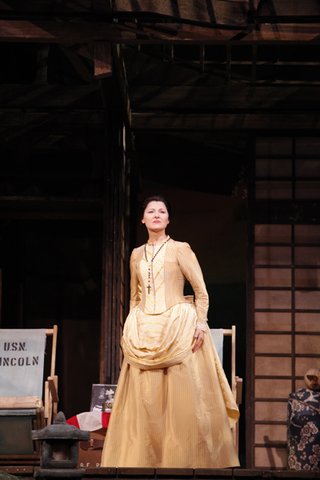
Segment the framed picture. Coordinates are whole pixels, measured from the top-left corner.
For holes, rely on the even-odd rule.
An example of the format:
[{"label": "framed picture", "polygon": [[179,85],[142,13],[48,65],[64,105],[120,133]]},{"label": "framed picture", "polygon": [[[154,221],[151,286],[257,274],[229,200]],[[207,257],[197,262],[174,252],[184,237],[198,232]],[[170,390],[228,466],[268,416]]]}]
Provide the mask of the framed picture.
[{"label": "framed picture", "polygon": [[92,384],[92,389],[91,402],[90,411],[100,411],[111,412],[114,400],[114,397],[117,385],[105,384]]}]

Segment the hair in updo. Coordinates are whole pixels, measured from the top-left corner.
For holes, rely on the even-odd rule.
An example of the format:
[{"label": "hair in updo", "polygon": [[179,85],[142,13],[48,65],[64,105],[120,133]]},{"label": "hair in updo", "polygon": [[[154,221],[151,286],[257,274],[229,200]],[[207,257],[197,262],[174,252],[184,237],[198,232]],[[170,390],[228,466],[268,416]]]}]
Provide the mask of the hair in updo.
[{"label": "hair in updo", "polygon": [[171,219],[171,207],[170,203],[166,198],[159,194],[155,194],[147,197],[141,202],[139,212],[139,222],[141,223],[142,220],[144,215],[145,210],[150,202],[156,201],[157,202],[163,202],[165,205],[167,209],[168,213],[168,218]]}]

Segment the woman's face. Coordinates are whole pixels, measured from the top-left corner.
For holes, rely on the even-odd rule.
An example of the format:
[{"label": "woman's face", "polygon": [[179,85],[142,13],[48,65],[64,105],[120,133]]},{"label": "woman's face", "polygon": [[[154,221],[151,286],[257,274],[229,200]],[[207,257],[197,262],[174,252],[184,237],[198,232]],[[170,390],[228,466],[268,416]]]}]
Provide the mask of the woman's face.
[{"label": "woman's face", "polygon": [[312,390],[319,391],[320,389],[320,382],[319,384],[320,376],[320,369],[319,369],[315,367],[311,367],[306,373],[304,377],[305,382],[307,387],[308,388]]},{"label": "woman's face", "polygon": [[160,201],[152,201],[148,203],[143,215],[142,222],[147,227],[148,231],[152,231],[159,232],[164,231],[169,223],[169,217],[167,209],[164,203]]}]

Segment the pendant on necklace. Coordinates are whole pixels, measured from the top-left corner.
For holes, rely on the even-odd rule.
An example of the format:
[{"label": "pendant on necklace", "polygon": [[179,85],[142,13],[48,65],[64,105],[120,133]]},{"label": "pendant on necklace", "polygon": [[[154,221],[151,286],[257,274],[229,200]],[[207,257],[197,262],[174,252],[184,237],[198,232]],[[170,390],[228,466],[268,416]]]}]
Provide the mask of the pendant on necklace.
[{"label": "pendant on necklace", "polygon": [[[148,264],[148,281],[147,290],[148,294],[150,294],[151,288],[151,284],[150,286],[151,280],[151,267],[153,266],[153,262],[155,258],[164,245],[169,241],[170,237],[168,236],[166,240],[161,244],[159,248],[153,256],[151,256],[151,259],[149,263]],[[146,248],[147,244],[144,245],[144,249],[145,259],[147,263],[148,261],[147,256],[147,252]]]},{"label": "pendant on necklace", "polygon": [[151,288],[150,282],[151,280],[151,263],[149,263],[148,266],[148,284],[147,288],[148,294],[150,294]]}]

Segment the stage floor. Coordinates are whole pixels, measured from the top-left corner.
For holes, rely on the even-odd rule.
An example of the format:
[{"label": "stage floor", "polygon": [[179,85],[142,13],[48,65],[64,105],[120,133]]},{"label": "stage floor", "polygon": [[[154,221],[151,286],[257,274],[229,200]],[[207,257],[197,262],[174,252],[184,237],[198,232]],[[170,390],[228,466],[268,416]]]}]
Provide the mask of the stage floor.
[{"label": "stage floor", "polygon": [[[211,479],[218,480],[239,479],[243,480],[248,479],[262,480],[283,479],[320,479],[320,472],[284,470],[254,470],[238,468],[224,469],[194,469],[188,468],[184,469],[158,468],[160,469],[148,468],[104,468],[99,467],[95,468],[85,468],[83,479],[98,480],[175,480],[207,480]],[[28,466],[16,466],[0,465],[0,480],[10,480],[10,475],[23,478],[23,480],[32,480],[34,472],[40,467]],[[9,474],[8,476],[1,474],[2,472]]]}]

